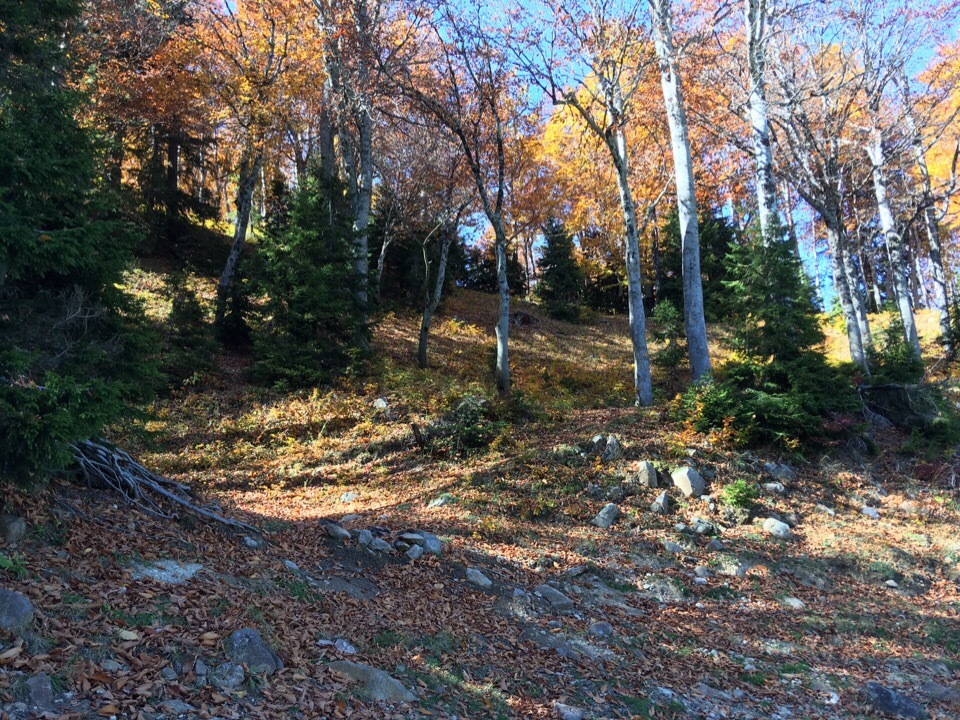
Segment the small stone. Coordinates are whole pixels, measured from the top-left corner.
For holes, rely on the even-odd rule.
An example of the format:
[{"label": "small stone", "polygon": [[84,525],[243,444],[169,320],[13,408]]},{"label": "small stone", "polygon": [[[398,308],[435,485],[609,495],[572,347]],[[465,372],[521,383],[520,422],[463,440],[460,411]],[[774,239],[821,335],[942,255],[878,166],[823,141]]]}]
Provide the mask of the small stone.
[{"label": "small stone", "polygon": [[890,579],[885,582],[886,587],[893,588],[895,589],[900,587],[898,583],[894,580]]},{"label": "small stone", "polygon": [[439,557],[442,553],[442,542],[439,537],[428,532],[421,532],[423,539],[423,547],[427,552]]},{"label": "small stone", "polygon": [[651,489],[658,487],[658,472],[652,463],[645,461],[640,463],[634,477],[636,483],[643,487]]},{"label": "small stone", "polygon": [[32,622],[34,615],[34,608],[30,600],[22,594],[15,591],[0,588],[0,630],[16,634],[23,632]]},{"label": "small stone", "polygon": [[344,542],[350,541],[352,537],[350,531],[336,523],[328,521],[323,523],[323,526],[328,536],[336,540]]},{"label": "small stone", "polygon": [[493,582],[480,571],[474,568],[468,568],[466,571],[467,580],[472,584],[484,589],[487,589],[491,587]]},{"label": "small stone", "polygon": [[875,508],[868,506],[862,507],[862,514],[874,520],[879,520],[880,516],[879,511]]},{"label": "small stone", "polygon": [[679,534],[692,534],[692,530],[684,523],[677,523],[674,527],[674,531]]},{"label": "small stone", "polygon": [[199,658],[195,661],[193,670],[196,675],[201,676],[206,676],[210,670],[206,664],[202,659]]},{"label": "small stone", "polygon": [[373,536],[371,531],[367,529],[362,529],[359,533],[357,537],[357,541],[359,545],[366,547],[370,545],[373,540]]},{"label": "small stone", "polygon": [[443,494],[433,499],[428,502],[428,508],[437,508],[456,503],[456,497],[449,493],[443,493]]},{"label": "small stone", "polygon": [[257,631],[251,628],[243,628],[232,633],[225,642],[225,648],[228,656],[232,661],[246,665],[253,674],[271,674],[275,671],[284,668],[281,660],[266,643]]},{"label": "small stone", "polygon": [[612,502],[619,502],[623,500],[625,496],[624,489],[620,486],[614,486],[608,490],[606,498]]},{"label": "small stone", "polygon": [[54,696],[52,684],[50,677],[45,673],[41,672],[28,679],[26,683],[29,692],[30,702],[31,706],[40,708],[44,710],[53,710],[54,706]]},{"label": "small stone", "polygon": [[684,467],[674,471],[671,475],[673,484],[682,492],[685,497],[699,497],[705,493],[705,482],[699,473],[693,467]]},{"label": "small stone", "polygon": [[166,680],[171,681],[175,681],[178,677],[177,672],[171,667],[167,666],[162,669],[160,673],[162,677]]},{"label": "small stone", "polygon": [[672,509],[672,500],[666,491],[662,491],[657,497],[650,507],[651,512],[658,514],[665,515],[670,513]]},{"label": "small stone", "polygon": [[340,502],[345,504],[350,503],[356,501],[359,497],[358,493],[352,492],[345,492],[340,495],[339,500]]},{"label": "small stone", "polygon": [[384,410],[388,409],[389,405],[386,399],[382,398],[378,398],[373,402],[373,407],[378,410]]},{"label": "small stone", "polygon": [[242,666],[235,662],[228,662],[219,665],[212,670],[209,674],[209,680],[211,684],[220,689],[231,690],[236,688],[242,685],[245,679],[245,672]]},{"label": "small stone", "polygon": [[782,483],[778,482],[771,482],[763,484],[763,490],[767,493],[773,495],[784,495],[786,491],[785,487]]},{"label": "small stone", "polygon": [[413,545],[407,550],[406,555],[412,560],[416,560],[420,558],[424,555],[424,548],[419,545]]},{"label": "small stone", "polygon": [[113,659],[105,659],[100,662],[100,666],[104,671],[111,672],[116,672],[120,671],[123,667],[119,662]]},{"label": "small stone", "polygon": [[602,529],[606,529],[612,526],[620,516],[620,510],[614,503],[608,503],[597,515],[592,522],[592,524]]},{"label": "small stone", "polygon": [[393,546],[388,542],[380,538],[375,537],[370,542],[368,546],[371,551],[379,553],[385,553],[393,551]]},{"label": "small stone", "polygon": [[682,554],[684,550],[683,546],[668,540],[664,540],[662,544],[667,552],[671,554],[676,555]]},{"label": "small stone", "polygon": [[717,552],[725,550],[725,546],[722,541],[714,537],[705,547],[705,549],[712,552]]},{"label": "small stone", "polygon": [[350,643],[346,639],[338,638],[333,644],[335,648],[343,654],[352,655],[357,653],[356,648]]},{"label": "small stone", "polygon": [[158,583],[176,585],[183,584],[190,580],[203,569],[202,565],[195,563],[183,563],[170,559],[166,559],[144,564],[134,565],[131,569],[131,577],[135,580],[152,580]]},{"label": "small stone", "polygon": [[585,712],[583,709],[557,702],[554,705],[559,720],[584,720],[585,716]]},{"label": "small stone", "polygon": [[573,600],[555,588],[546,584],[542,584],[535,588],[535,592],[539,594],[558,610],[565,610],[572,609],[574,605]]},{"label": "small stone", "polygon": [[158,709],[165,714],[178,715],[196,712],[194,707],[179,699],[172,699],[161,702],[158,706]]},{"label": "small stone", "polygon": [[883,686],[875,682],[868,682],[864,689],[864,694],[868,702],[877,712],[895,717],[911,720],[925,720],[929,717],[925,709],[912,699],[898,692]]},{"label": "small stone", "polygon": [[794,469],[788,465],[770,462],[766,462],[763,466],[764,472],[778,480],[789,482],[795,479],[796,473]]},{"label": "small stone", "polygon": [[715,533],[716,529],[714,525],[706,521],[696,517],[692,522],[692,531],[698,535],[711,535]]},{"label": "small stone", "polygon": [[9,545],[17,543],[25,537],[27,530],[26,522],[21,518],[17,516],[8,514],[0,514],[0,540]]},{"label": "small stone", "polygon": [[587,633],[595,637],[604,638],[611,638],[614,634],[614,629],[610,623],[600,621],[602,622],[595,622],[588,626]]},{"label": "small stone", "polygon": [[285,568],[290,571],[294,573],[299,573],[300,569],[296,563],[288,559],[284,559],[282,562]]},{"label": "small stone", "polygon": [[340,521],[341,524],[346,524],[354,522],[363,518],[361,515],[355,513],[351,513],[343,516]]},{"label": "small stone", "polygon": [[712,571],[708,567],[704,566],[698,566],[694,568],[694,574],[699,578],[708,578],[712,576]]},{"label": "small stone", "polygon": [[398,536],[398,540],[402,541],[410,545],[423,545],[424,541],[422,534],[416,531],[408,530],[401,532]]},{"label": "small stone", "polygon": [[805,607],[805,603],[801,600],[797,598],[788,596],[783,598],[781,602],[784,606],[789,607],[793,609],[802,609]]},{"label": "small stone", "polygon": [[794,536],[793,532],[787,524],[773,518],[769,518],[764,521],[762,526],[764,531],[775,537],[788,540],[793,538]]},{"label": "small stone", "polygon": [[818,511],[831,517],[836,517],[836,511],[828,506],[819,503],[815,506]]},{"label": "small stone", "polygon": [[351,682],[362,684],[361,693],[366,699],[376,701],[413,703],[418,698],[397,680],[384,671],[373,667],[345,660],[330,663],[327,668]]},{"label": "small stone", "polygon": [[242,541],[243,545],[249,549],[261,549],[265,547],[265,543],[262,539],[249,536],[243,536]]}]

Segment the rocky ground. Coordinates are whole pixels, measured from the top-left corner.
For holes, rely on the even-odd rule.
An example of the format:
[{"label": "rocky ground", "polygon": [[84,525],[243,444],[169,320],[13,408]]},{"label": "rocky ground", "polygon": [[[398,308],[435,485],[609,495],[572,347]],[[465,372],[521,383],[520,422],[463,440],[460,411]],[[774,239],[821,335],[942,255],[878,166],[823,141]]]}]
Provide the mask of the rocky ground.
[{"label": "rocky ground", "polygon": [[[862,442],[827,448],[806,459],[730,450],[672,423],[656,411],[570,405],[503,427],[485,449],[460,454],[430,430],[429,399],[398,393],[411,379],[402,375],[353,392],[266,399],[235,382],[187,391],[153,407],[159,438],[148,443],[129,435],[145,463],[202,490],[201,499],[262,529],[262,535],[233,533],[189,516],[161,520],[108,495],[61,481],[35,494],[8,493],[0,526],[0,717],[235,718],[952,718],[960,716],[960,510],[953,466],[904,456],[893,431],[870,431],[874,454],[862,453]],[[757,496],[737,507],[724,489],[738,479]],[[439,331],[440,352],[456,352],[443,333],[463,333],[466,319]],[[409,424],[421,423],[430,445],[425,451],[416,442]]]}]

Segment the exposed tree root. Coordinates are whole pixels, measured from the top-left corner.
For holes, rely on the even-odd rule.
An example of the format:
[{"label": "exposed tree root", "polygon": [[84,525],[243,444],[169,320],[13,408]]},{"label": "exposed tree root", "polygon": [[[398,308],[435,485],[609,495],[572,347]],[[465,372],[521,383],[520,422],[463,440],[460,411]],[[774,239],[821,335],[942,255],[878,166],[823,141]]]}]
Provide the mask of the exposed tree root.
[{"label": "exposed tree root", "polygon": [[70,445],[84,481],[90,486],[104,488],[116,492],[151,516],[166,519],[176,518],[176,513],[165,511],[157,499],[164,499],[201,517],[236,529],[261,535],[260,529],[238,520],[227,518],[192,502],[187,497],[192,493],[189,486],[155,474],[136,461],[126,452],[101,439],[83,441]]}]

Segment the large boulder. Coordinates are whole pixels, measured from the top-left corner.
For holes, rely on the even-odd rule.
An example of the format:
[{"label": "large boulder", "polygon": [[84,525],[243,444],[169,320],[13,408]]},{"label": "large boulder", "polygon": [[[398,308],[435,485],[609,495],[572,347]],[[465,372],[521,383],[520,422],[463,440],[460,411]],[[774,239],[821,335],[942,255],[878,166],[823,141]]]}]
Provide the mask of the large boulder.
[{"label": "large boulder", "polygon": [[7,544],[13,544],[17,543],[25,537],[27,529],[25,521],[21,518],[17,516],[8,514],[0,514],[0,540]]},{"label": "large boulder", "polygon": [[868,682],[864,689],[864,696],[873,709],[879,713],[896,718],[904,718],[910,720],[926,720],[929,716],[925,709],[918,703],[906,696],[894,690],[885,687],[875,682]]},{"label": "large boulder", "polygon": [[327,667],[332,671],[352,683],[358,683],[362,685],[361,694],[369,700],[391,702],[400,702],[411,703],[416,701],[417,697],[395,678],[382,670],[358,663],[344,660],[330,663]]},{"label": "large boulder", "polygon": [[762,525],[764,531],[773,536],[782,539],[793,539],[794,535],[790,527],[785,523],[774,518],[767,518]]},{"label": "large boulder", "polygon": [[652,489],[658,487],[658,472],[651,462],[645,461],[640,463],[634,475],[634,481],[642,487]]},{"label": "large boulder", "polygon": [[170,559],[165,559],[143,564],[134,565],[131,569],[131,575],[134,580],[152,580],[158,583],[176,585],[182,584],[190,580],[203,569],[202,565],[195,563],[183,563]]},{"label": "large boulder", "polygon": [[16,634],[22,633],[32,622],[34,615],[34,607],[28,598],[15,591],[0,588],[0,630]]},{"label": "large boulder", "polygon": [[619,518],[621,513],[618,507],[613,503],[608,503],[591,522],[596,526],[603,529],[610,528]]},{"label": "large boulder", "polygon": [[244,628],[233,633],[225,640],[225,649],[228,656],[233,662],[246,665],[253,674],[271,674],[275,671],[284,668],[281,660],[265,642],[258,632],[251,628]]},{"label": "large boulder", "polygon": [[922,386],[914,385],[885,384],[887,385],[864,386],[859,389],[860,396],[867,408],[897,426],[909,428],[927,429],[939,418],[940,413],[934,401]]},{"label": "large boulder", "polygon": [[699,497],[703,495],[706,489],[705,482],[701,475],[693,467],[682,467],[672,472],[671,476],[673,484],[682,492],[685,497]]}]

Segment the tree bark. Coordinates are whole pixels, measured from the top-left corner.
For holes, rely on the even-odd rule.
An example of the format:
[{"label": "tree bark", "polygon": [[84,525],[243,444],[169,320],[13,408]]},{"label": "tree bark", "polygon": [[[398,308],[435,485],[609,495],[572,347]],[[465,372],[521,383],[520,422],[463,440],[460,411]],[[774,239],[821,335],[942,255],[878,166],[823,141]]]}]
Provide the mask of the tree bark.
[{"label": "tree bark", "polygon": [[915,320],[910,300],[910,290],[903,237],[898,230],[889,199],[885,170],[885,157],[882,141],[882,134],[878,127],[873,127],[866,149],[872,164],[872,177],[881,225],[890,258],[889,272],[891,276],[905,341],[917,356],[922,355],[917,333]]},{"label": "tree bark", "polygon": [[700,265],[698,217],[694,186],[693,168],[689,140],[688,128],[673,36],[670,0],[648,0],[653,16],[653,36],[660,67],[661,84],[671,138],[676,180],[678,213],[681,236],[684,301],[684,314],[688,351],[693,381],[697,382],[710,374],[711,368],[705,323]]},{"label": "tree bark", "polygon": [[429,271],[429,262],[426,243],[423,248],[425,275],[425,306],[422,314],[418,344],[418,366],[422,369],[428,369],[427,348],[430,328],[433,316],[440,302],[441,298],[449,252],[455,233],[449,231],[443,238],[435,283],[432,294],[428,291]]},{"label": "tree bark", "polygon": [[227,304],[237,264],[244,248],[250,216],[254,191],[262,162],[262,155],[259,151],[247,150],[241,159],[236,206],[237,206],[234,236],[229,255],[217,286],[217,294],[215,314],[215,324],[220,325],[225,317]]},{"label": "tree bark", "polygon": [[831,265],[834,284],[844,317],[851,357],[853,362],[869,373],[868,367],[865,344],[861,335],[861,328],[854,303],[852,290],[848,282],[847,275],[844,267],[843,236],[842,230],[836,224],[825,221],[827,238],[831,259]]},{"label": "tree bark", "polygon": [[776,193],[776,185],[774,177],[765,80],[767,29],[767,0],[745,0],[745,9],[747,34],[748,67],[750,79],[749,107],[756,178],[755,182],[758,205],[758,213],[762,237],[768,243],[777,239],[774,234],[779,224]]}]

